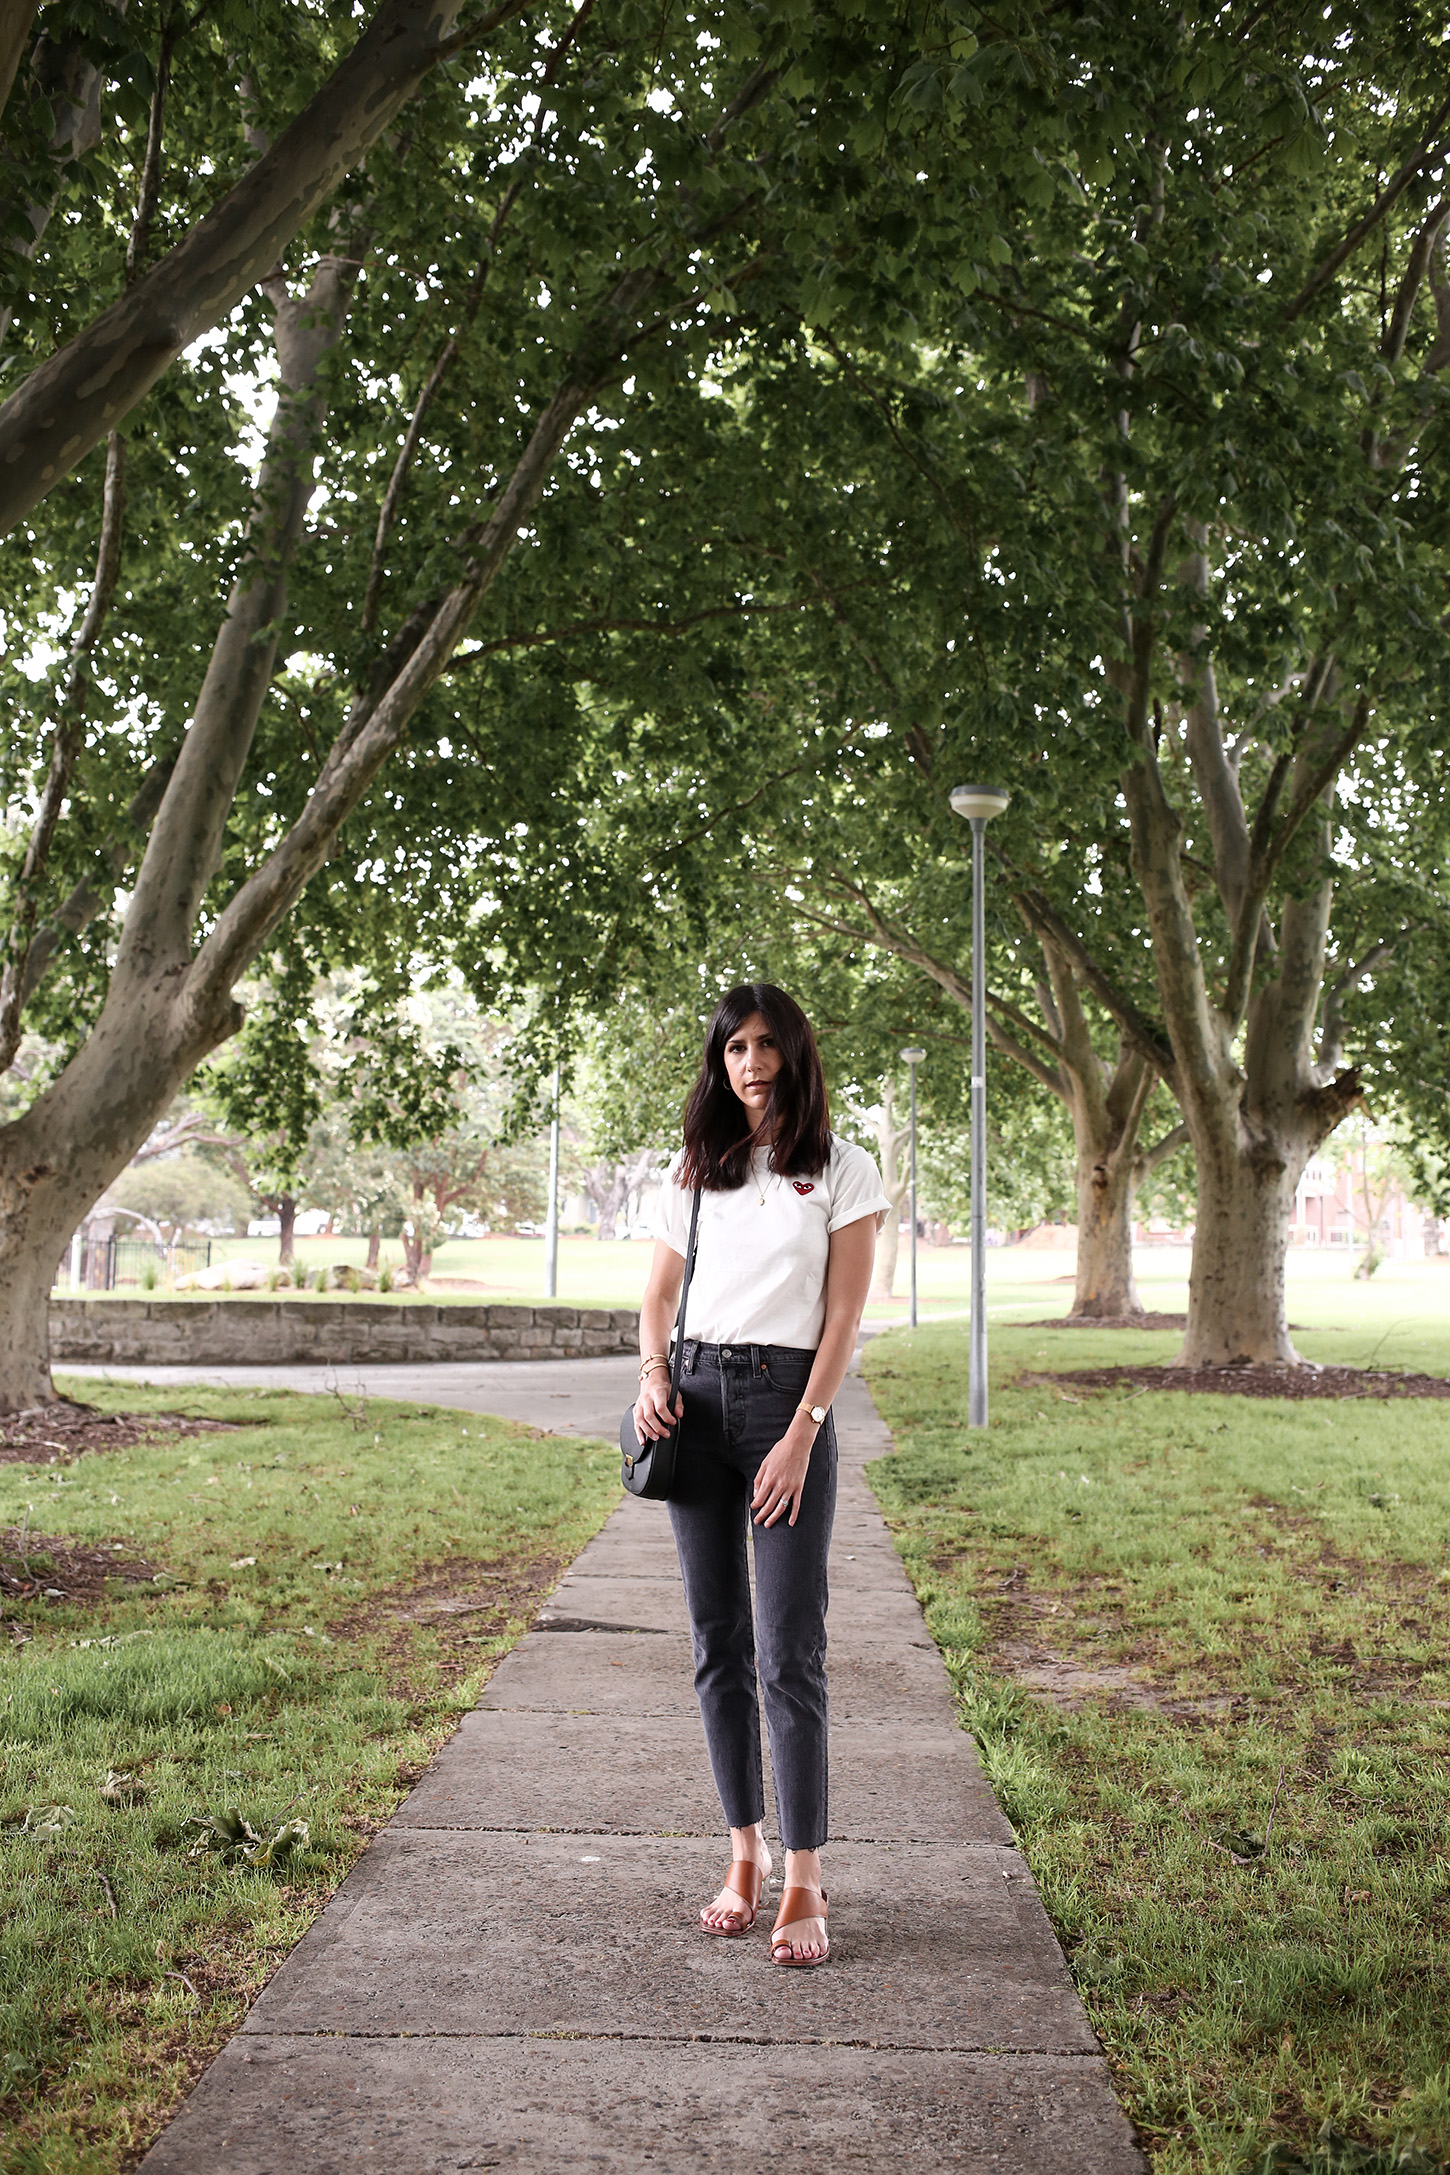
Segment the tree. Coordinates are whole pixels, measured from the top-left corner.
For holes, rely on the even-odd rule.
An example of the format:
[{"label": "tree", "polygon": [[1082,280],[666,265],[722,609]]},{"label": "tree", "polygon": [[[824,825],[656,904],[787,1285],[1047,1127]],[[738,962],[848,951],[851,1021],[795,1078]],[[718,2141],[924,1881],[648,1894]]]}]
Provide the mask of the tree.
[{"label": "tree", "polygon": [[895,1082],[889,1073],[880,1079],[878,1100],[871,1108],[848,1107],[848,1113],[864,1136],[872,1141],[889,1209],[877,1240],[871,1291],[873,1298],[889,1299],[893,1293],[899,1246],[899,1228],[902,1206],[910,1191],[909,1123],[898,1123]]},{"label": "tree", "polygon": [[[844,793],[802,802],[794,859],[778,860],[804,906],[853,943],[870,934],[932,973],[952,960],[920,935],[921,874],[896,847],[908,819],[941,838],[952,773],[1006,777],[1016,805],[991,833],[999,879],[1044,958],[1046,1007],[996,1003],[997,1028],[1072,1101],[1103,1101],[1078,1129],[1083,1165],[1112,1178],[1091,1138],[1113,1139],[1124,1178],[1136,1167],[1136,1108],[1156,1075],[1175,1098],[1194,1153],[1199,1198],[1184,1364],[1296,1363],[1282,1290],[1289,1205],[1305,1162],[1361,1097],[1348,1029],[1419,922],[1403,918],[1409,866],[1444,837],[1445,511],[1432,476],[1444,433],[1441,375],[1450,355],[1449,201],[1438,195],[1445,111],[1432,22],[1337,11],[1294,28],[1262,17],[1245,33],[1162,11],[1111,21],[1080,65],[1121,130],[1110,156],[1079,156],[1075,186],[1014,208],[997,275],[977,272],[953,336],[917,344],[821,339],[795,359],[795,412],[808,420],[839,384],[860,402],[860,428],[812,441],[819,472],[835,477],[840,518],[875,540],[874,580],[837,594],[838,617],[860,656],[856,690],[830,717]],[[1113,1024],[1118,1052],[1063,1062],[1089,1006]],[[888,499],[861,453],[873,418],[879,457],[910,486]],[[892,763],[931,789],[912,803],[873,792]],[[858,832],[842,840],[839,809],[860,778]],[[1443,943],[1444,880],[1424,887]],[[884,862],[899,888],[861,880]],[[824,871],[835,909],[812,897]]]},{"label": "tree", "polygon": [[1414,1171],[1397,1142],[1378,1131],[1361,1111],[1343,1130],[1337,1140],[1336,1168],[1349,1177],[1351,1225],[1363,1233],[1365,1253],[1353,1272],[1357,1280],[1369,1281],[1386,1258],[1381,1241],[1386,1212],[1396,1190],[1414,1188]]},{"label": "tree", "polygon": [[[1015,254],[1013,294],[981,320],[975,344],[1000,388],[996,430],[1037,520],[998,530],[993,578],[1018,585],[1024,610],[1078,626],[1070,679],[1011,690],[986,659],[971,695],[987,760],[1014,750],[1020,814],[994,841],[1015,894],[1178,1101],[1196,1155],[1198,1200],[1185,1365],[1297,1360],[1284,1316],[1283,1274],[1288,1212],[1304,1161],[1360,1099],[1360,1072],[1345,1059],[1345,999],[1403,938],[1397,883],[1367,884],[1380,780],[1393,774],[1403,830],[1439,820],[1435,749],[1445,705],[1443,500],[1428,482],[1442,433],[1439,376],[1450,355],[1450,295],[1443,266],[1448,209],[1435,192],[1444,92],[1420,27],[1344,15],[1334,65],[1322,63],[1324,24],[1285,34],[1274,74],[1253,76],[1207,21],[1190,32],[1149,15],[1112,64],[1119,95],[1136,95],[1148,122],[1112,176],[1087,176],[1075,211],[1057,197]],[[1130,877],[1152,954],[1157,1001],[1146,1007],[1117,958],[1095,945],[1077,870],[1095,863],[1103,885]],[[936,374],[933,415],[893,408],[914,465],[950,491],[987,447],[982,405],[947,466],[932,440],[951,435]]]},{"label": "tree", "polygon": [[[301,918],[323,955],[383,940],[391,899],[426,850],[451,858],[458,884],[409,909],[457,938],[467,927],[479,838],[507,841],[511,781],[536,802],[558,749],[507,705],[479,725],[459,690],[485,639],[458,655],[522,534],[537,574],[542,533],[569,540],[549,575],[555,608],[593,537],[633,525],[627,492],[605,507],[594,479],[630,440],[651,449],[652,403],[678,385],[702,412],[701,365],[787,318],[895,316],[966,248],[985,249],[1000,223],[999,192],[1036,163],[989,93],[1018,74],[1043,131],[1061,133],[1052,87],[1060,59],[1029,12],[985,27],[980,60],[932,8],[883,25],[863,6],[792,20],[721,6],[704,22],[629,10],[604,33],[588,12],[543,8],[495,32],[487,76],[461,84],[438,69],[436,39],[405,127],[377,136],[355,183],[324,207],[314,160],[288,271],[266,281],[270,329],[253,288],[227,323],[223,347],[152,377],[144,447],[130,444],[126,496],[152,500],[157,518],[132,524],[103,642],[87,654],[90,698],[137,730],[87,735],[84,765],[52,731],[22,734],[15,770],[48,757],[48,806],[69,806],[27,880],[46,896],[16,917],[16,977],[29,988],[34,929],[50,945],[51,979],[30,995],[29,1015],[62,1028],[73,1052],[62,1073],[0,1138],[0,1404],[48,1396],[43,1314],[51,1267],[71,1226],[201,1061],[239,1029],[235,989],[346,838],[345,859]],[[121,406],[141,387],[129,342],[150,295],[146,236],[177,229],[186,266],[211,247],[190,203],[193,174],[306,160],[303,124],[266,134],[321,56],[294,37],[296,11],[278,11],[241,89],[240,127],[216,136],[233,70],[220,16],[162,65],[158,24],[141,193],[129,236],[133,290],[13,397],[12,426],[110,341]],[[86,462],[31,507],[21,602],[34,624],[61,595],[83,537],[94,559],[99,480]],[[46,230],[61,295],[68,265],[123,285],[114,199],[98,190],[85,217]],[[255,488],[244,490],[226,382],[274,369],[279,391]],[[265,189],[241,177],[246,249],[284,239]],[[982,118],[934,97],[942,67],[968,62]],[[325,452],[330,496],[313,533],[304,528],[315,463]],[[362,42],[403,21],[422,35],[423,11],[384,9]],[[920,171],[941,179],[943,206],[918,209]],[[171,115],[185,147],[155,160]],[[455,800],[433,791],[447,772],[465,781]],[[394,81],[373,102],[396,114]]]}]

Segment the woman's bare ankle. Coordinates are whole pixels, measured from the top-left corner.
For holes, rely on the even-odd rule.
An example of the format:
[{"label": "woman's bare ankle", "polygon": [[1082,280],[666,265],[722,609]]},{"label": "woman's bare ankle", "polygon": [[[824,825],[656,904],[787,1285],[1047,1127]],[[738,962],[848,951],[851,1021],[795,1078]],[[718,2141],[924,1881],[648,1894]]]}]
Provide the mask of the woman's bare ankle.
[{"label": "woman's bare ankle", "polygon": [[823,1880],[819,1849],[786,1851],[785,1882],[786,1887],[806,1887],[822,1893]]},{"label": "woman's bare ankle", "polygon": [[757,1863],[765,1873],[770,1870],[772,1861],[764,1836],[762,1824],[758,1823],[748,1828],[731,1828],[732,1859]]}]

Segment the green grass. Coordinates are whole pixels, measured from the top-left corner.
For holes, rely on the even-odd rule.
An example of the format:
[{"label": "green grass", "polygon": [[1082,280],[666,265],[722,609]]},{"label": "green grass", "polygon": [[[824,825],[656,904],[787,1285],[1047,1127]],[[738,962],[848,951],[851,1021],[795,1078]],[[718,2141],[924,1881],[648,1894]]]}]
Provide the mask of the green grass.
[{"label": "green grass", "polygon": [[[238,1432],[157,1440],[52,1466],[0,1465],[0,1523],[72,1541],[116,1542],[170,1574],[161,1584],[129,1589],[112,1580],[97,1603],[7,1602],[0,1697],[0,2165],[10,2174],[127,2168],[308,1924],[536,1611],[538,1598],[618,1500],[616,1454],[490,1419],[434,1409],[268,1392],[166,1393],[84,1386],[102,1410],[171,1410],[238,1423]],[[476,1598],[476,1613],[429,1615],[428,1596]],[[261,1840],[250,1856],[225,1845],[237,1814]],[[17,1535],[0,1543],[13,1566]]]},{"label": "green grass", "polygon": [[[1018,1374],[1171,1357],[1174,1336],[994,1329],[992,1427],[968,1432],[965,1331],[937,1326],[870,1345],[866,1373],[899,1448],[870,1471],[1004,1807],[1013,1823],[1157,2175],[1233,2175],[1263,2165],[1297,2167],[1327,2125],[1315,2169],[1430,2168],[1450,2157],[1450,1403],[1328,1402],[1011,1386]],[[1319,1360],[1365,1359],[1450,1375],[1450,1324],[1375,1306],[1356,1324],[1359,1289],[1341,1328],[1306,1330],[1299,1343]]]}]

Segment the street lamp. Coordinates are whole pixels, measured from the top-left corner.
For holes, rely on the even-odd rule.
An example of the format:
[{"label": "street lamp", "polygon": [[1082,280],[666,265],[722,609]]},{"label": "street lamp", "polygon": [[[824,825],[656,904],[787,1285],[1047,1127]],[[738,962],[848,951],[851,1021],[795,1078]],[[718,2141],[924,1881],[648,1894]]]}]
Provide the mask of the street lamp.
[{"label": "street lamp", "polygon": [[556,1066],[551,1083],[551,1117],[547,1216],[546,1221],[546,1296],[551,1299],[557,1296],[559,1221],[558,1181],[559,1173],[561,1071]]},{"label": "street lamp", "polygon": [[987,1349],[985,1297],[985,1019],[984,838],[986,823],[1006,809],[1010,796],[1002,789],[980,785],[961,785],[950,792],[952,810],[970,822],[973,844],[973,894],[971,1003],[971,1147],[970,1202],[972,1277],[969,1359],[969,1427],[988,1426]]},{"label": "street lamp", "polygon": [[916,1068],[927,1054],[923,1048],[913,1047],[900,1051],[900,1057],[908,1064],[910,1083],[909,1159],[910,1185],[910,1327],[917,1327],[917,1101]]}]

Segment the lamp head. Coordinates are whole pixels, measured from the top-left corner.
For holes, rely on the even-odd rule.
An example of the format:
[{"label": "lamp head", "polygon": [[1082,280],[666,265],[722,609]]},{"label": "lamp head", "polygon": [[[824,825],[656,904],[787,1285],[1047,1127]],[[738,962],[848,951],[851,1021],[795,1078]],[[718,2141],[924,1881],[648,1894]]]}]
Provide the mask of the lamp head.
[{"label": "lamp head", "polygon": [[978,784],[964,784],[953,789],[950,795],[950,805],[958,815],[969,819],[978,818],[986,820],[1002,813],[1009,804],[1010,796],[1004,789]]},{"label": "lamp head", "polygon": [[924,1048],[911,1047],[902,1050],[900,1053],[901,1059],[911,1065],[924,1061],[927,1054]]}]

